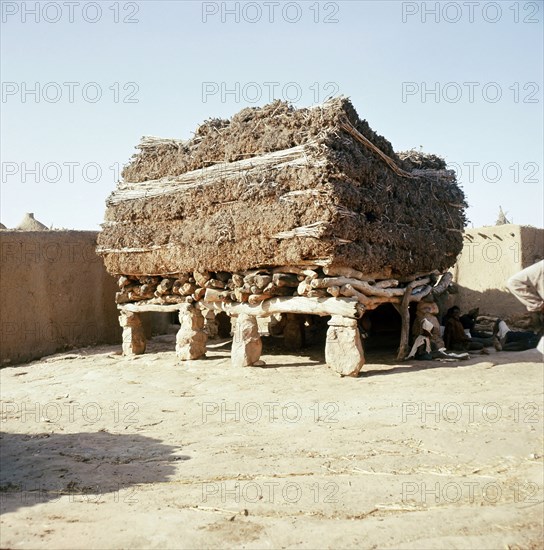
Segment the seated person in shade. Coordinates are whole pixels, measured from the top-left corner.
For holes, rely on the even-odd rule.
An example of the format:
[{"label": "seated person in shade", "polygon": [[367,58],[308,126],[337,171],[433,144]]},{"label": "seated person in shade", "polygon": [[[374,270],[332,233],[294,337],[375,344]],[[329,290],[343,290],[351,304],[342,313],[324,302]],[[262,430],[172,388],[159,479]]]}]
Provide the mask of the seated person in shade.
[{"label": "seated person in shade", "polygon": [[[424,332],[427,332],[426,337],[427,335],[430,339],[432,351],[436,351],[445,348],[445,346],[440,333],[440,326],[436,316],[439,310],[437,304],[433,302],[428,302],[420,301],[417,306],[417,312],[415,320],[412,327],[412,333],[415,340]],[[428,321],[427,330],[423,327],[423,322],[424,320]]]},{"label": "seated person in shade", "polygon": [[504,321],[500,319],[497,319],[494,325],[495,348],[499,351],[522,351],[538,347],[540,336],[530,331],[512,331]]},{"label": "seated person in shade", "polygon": [[465,333],[465,330],[460,320],[460,307],[454,306],[447,311],[444,334],[444,342],[448,350],[459,351],[470,351],[481,350],[484,348],[484,344],[475,341]]},{"label": "seated person in shade", "polygon": [[466,335],[470,337],[472,341],[482,343],[485,347],[494,345],[493,335],[490,333],[479,332],[475,330],[476,323],[479,313],[479,308],[474,308],[466,314],[460,316],[460,321],[465,331]]},{"label": "seated person in shade", "polygon": [[417,306],[417,314],[412,327],[412,332],[414,339],[413,345],[407,359],[414,357],[418,360],[445,359],[464,359],[468,358],[468,354],[450,354],[446,353],[445,345],[441,335],[440,325],[436,316],[439,312],[439,306],[433,301],[420,301]]}]

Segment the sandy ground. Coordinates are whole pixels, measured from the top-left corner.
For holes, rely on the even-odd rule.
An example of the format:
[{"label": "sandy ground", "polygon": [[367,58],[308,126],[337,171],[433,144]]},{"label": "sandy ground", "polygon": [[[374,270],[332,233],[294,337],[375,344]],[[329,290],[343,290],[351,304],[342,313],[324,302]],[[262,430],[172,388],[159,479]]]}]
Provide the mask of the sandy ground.
[{"label": "sandy ground", "polygon": [[154,338],[146,355],[130,358],[119,356],[119,347],[90,348],[0,370],[2,406],[0,547],[5,548],[476,548],[540,549],[543,545],[543,367],[538,352],[494,353],[458,363],[418,362],[396,365],[382,356],[369,357],[361,378],[340,378],[324,365],[322,351],[309,350],[294,358],[273,347],[263,354],[267,367],[235,369],[230,366],[228,346],[211,346],[207,359],[178,364],[173,351],[173,334]]}]

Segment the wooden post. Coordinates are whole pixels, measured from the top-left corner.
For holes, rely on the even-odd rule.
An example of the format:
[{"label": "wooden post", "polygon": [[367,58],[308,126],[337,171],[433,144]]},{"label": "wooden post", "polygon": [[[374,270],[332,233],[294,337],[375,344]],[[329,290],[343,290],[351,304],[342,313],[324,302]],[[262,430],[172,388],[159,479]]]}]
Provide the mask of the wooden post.
[{"label": "wooden post", "polygon": [[206,351],[206,347],[207,335],[204,331],[204,317],[199,309],[190,304],[182,304],[179,309],[180,328],[176,337],[176,355],[183,361],[188,360],[197,359],[205,355]]},{"label": "wooden post", "polygon": [[212,340],[218,337],[218,324],[216,319],[216,315],[214,310],[208,310],[204,317],[205,321],[204,326],[204,330],[207,334],[208,338]]},{"label": "wooden post", "polygon": [[237,316],[231,353],[232,366],[239,367],[249,366],[259,361],[262,350],[262,344],[258,329],[257,319],[254,316],[243,313]]},{"label": "wooden post", "polygon": [[357,376],[365,362],[361,340],[356,320],[339,316],[333,315],[328,323],[329,327],[327,334],[325,349],[325,353],[326,363],[338,373],[344,376]]},{"label": "wooden post", "polygon": [[122,349],[123,355],[135,355],[144,354],[146,347],[146,340],[144,331],[139,314],[128,311],[122,311],[119,316],[119,323],[123,329],[122,336]]},{"label": "wooden post", "polygon": [[304,344],[304,316],[299,314],[287,313],[286,316],[286,322],[283,333],[284,337],[284,343],[287,349],[293,351],[300,350]]},{"label": "wooden post", "polygon": [[402,322],[401,329],[401,335],[397,359],[402,362],[408,353],[409,349],[410,323],[410,316],[409,307],[411,302],[418,301],[423,297],[430,293],[432,287],[428,287],[416,295],[412,295],[412,291],[419,286],[427,285],[429,282],[429,278],[418,280],[414,280],[407,285],[400,307],[400,312]]}]

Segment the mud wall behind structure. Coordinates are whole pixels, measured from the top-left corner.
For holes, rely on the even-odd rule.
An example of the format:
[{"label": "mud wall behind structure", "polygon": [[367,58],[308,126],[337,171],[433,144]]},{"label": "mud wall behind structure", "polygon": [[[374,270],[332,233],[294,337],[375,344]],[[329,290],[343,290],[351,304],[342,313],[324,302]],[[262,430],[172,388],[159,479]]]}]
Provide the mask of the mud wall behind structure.
[{"label": "mud wall behind structure", "polygon": [[[23,362],[68,349],[104,343],[121,343],[121,329],[118,323],[118,313],[115,303],[116,282],[105,270],[102,260],[95,253],[97,231],[40,231],[34,232],[1,230],[0,235],[1,261],[0,266],[0,366]],[[148,331],[160,332],[151,319],[145,319]]]},{"label": "mud wall behind structure", "polygon": [[503,317],[526,312],[524,307],[506,288],[506,281],[514,274],[544,257],[544,229],[509,224],[470,229],[465,230],[463,250],[452,270],[459,292],[454,297],[454,303],[460,307],[463,313],[474,307],[480,307],[480,314],[489,314]]}]

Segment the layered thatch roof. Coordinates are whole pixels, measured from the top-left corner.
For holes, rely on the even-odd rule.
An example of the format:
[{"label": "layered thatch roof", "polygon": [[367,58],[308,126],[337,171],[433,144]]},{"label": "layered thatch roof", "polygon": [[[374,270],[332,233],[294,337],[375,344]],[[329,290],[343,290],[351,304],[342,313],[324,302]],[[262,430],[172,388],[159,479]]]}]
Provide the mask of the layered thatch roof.
[{"label": "layered thatch roof", "polygon": [[99,237],[99,249],[111,274],[160,275],[201,270],[234,272],[261,266],[302,265],[345,265],[366,273],[403,274],[448,269],[462,248],[465,197],[441,158],[408,152],[397,156],[389,142],[371,129],[366,121],[360,119],[348,99],[338,98],[313,108],[295,109],[280,101],[261,108],[246,108],[229,120],[210,120],[201,125],[190,141],[144,138],[140,150],[123,172],[123,180],[107,201],[106,219]]}]

